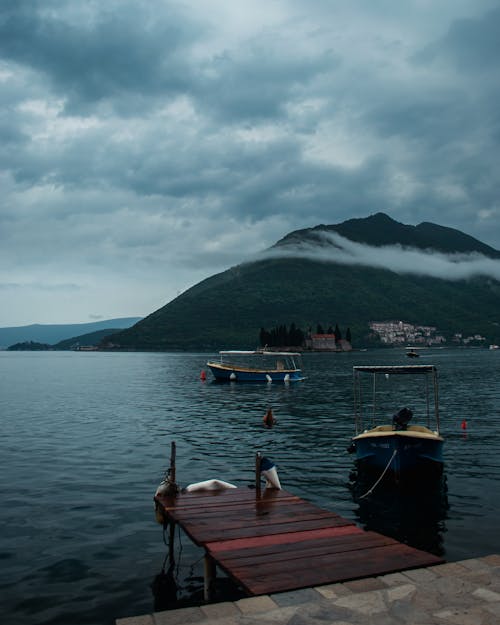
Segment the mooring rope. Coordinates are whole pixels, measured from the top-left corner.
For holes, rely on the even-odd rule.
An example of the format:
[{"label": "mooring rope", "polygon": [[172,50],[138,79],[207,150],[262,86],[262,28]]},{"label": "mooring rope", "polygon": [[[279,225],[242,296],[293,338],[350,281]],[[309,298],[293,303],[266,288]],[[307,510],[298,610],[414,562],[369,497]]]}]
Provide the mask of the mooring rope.
[{"label": "mooring rope", "polygon": [[[183,551],[183,547],[181,530],[180,525],[176,524],[178,531],[178,540],[179,546],[177,556],[172,559],[174,560],[170,562],[169,571],[173,571],[176,567],[176,576],[178,577],[179,573],[181,557]],[[162,566],[162,574],[165,570],[166,563],[170,556],[170,538],[167,542],[166,535],[166,531],[169,526],[169,523],[165,523],[163,526],[163,542],[169,549],[166,554]],[[203,555],[200,560],[205,556]],[[175,563],[177,565],[175,568]],[[175,539],[175,533],[174,536]]]},{"label": "mooring rope", "polygon": [[395,449],[388,463],[384,469],[384,470],[378,479],[373,485],[366,493],[359,497],[359,499],[362,499],[366,497],[370,494],[372,494],[373,491],[380,482],[389,468],[393,460],[397,453],[397,449]]}]

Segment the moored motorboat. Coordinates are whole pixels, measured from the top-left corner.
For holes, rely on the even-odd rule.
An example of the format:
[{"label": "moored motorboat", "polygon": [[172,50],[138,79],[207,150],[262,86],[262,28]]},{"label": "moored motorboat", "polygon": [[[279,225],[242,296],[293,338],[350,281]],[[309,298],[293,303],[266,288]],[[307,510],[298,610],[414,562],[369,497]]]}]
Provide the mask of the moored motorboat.
[{"label": "moored motorboat", "polygon": [[[399,480],[406,478],[420,479],[432,475],[441,476],[443,469],[443,439],[439,431],[438,385],[437,370],[434,365],[412,365],[408,366],[353,366],[354,381],[355,433],[352,442],[351,451],[355,451],[359,470],[373,471],[375,475],[387,474]],[[405,376],[405,383],[410,375],[425,380],[425,397],[417,400],[419,408],[426,413],[425,423],[410,423],[413,417],[413,411],[409,408],[405,407],[397,411],[387,424],[387,403],[381,397],[393,380]],[[368,377],[371,388],[372,401],[369,411],[363,396],[366,385],[362,381]],[[407,385],[403,389],[406,402],[415,398],[415,389]],[[434,409],[431,414],[429,395],[432,387]],[[385,387],[381,388],[380,379]]]},{"label": "moored motorboat", "polygon": [[303,380],[301,354],[297,352],[280,352],[260,350],[247,351],[235,350],[219,351],[220,360],[206,362],[209,368],[217,381],[236,382],[263,382],[271,383],[276,382],[285,383]]}]

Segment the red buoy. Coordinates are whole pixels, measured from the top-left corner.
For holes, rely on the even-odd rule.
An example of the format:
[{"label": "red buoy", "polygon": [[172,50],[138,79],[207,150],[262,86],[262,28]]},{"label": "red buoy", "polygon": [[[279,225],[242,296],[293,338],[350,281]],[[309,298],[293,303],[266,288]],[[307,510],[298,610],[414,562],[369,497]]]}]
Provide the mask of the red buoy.
[{"label": "red buoy", "polygon": [[464,419],[461,424],[461,426],[462,430],[466,430],[467,428],[467,423],[465,419]]},{"label": "red buoy", "polygon": [[206,373],[203,369],[200,374],[200,379],[203,381],[207,380],[206,379]]}]

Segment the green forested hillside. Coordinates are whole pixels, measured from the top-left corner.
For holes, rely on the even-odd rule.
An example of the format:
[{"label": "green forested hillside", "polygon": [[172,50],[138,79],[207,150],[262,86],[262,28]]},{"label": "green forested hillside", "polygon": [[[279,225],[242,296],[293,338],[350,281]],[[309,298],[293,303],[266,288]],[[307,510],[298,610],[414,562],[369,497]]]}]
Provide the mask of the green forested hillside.
[{"label": "green forested hillside", "polygon": [[447,336],[457,332],[482,334],[492,342],[500,341],[499,315],[500,309],[500,282],[477,278],[469,281],[447,281],[434,278],[411,276],[368,267],[340,265],[288,258],[267,260],[241,265],[203,281],[134,326],[111,337],[113,343],[124,349],[195,349],[252,348],[258,346],[259,330],[293,322],[303,329],[321,324],[325,326],[337,323],[342,328],[350,327],[354,346],[358,348],[369,343],[369,321],[399,319],[412,323],[437,326]]},{"label": "green forested hillside", "polygon": [[260,327],[268,329],[293,323],[305,331],[320,324],[326,327],[337,324],[344,330],[350,328],[354,348],[370,345],[369,321],[400,320],[414,324],[436,326],[439,332],[450,338],[454,333],[481,334],[490,342],[500,343],[500,282],[491,278],[472,278],[468,280],[445,280],[362,265],[350,265],[299,258],[294,251],[296,246],[315,244],[320,249],[336,248],[335,242],[325,240],[320,231],[334,232],[349,240],[370,245],[371,253],[377,254],[377,247],[391,245],[407,248],[436,251],[448,254],[476,253],[493,259],[500,258],[500,252],[459,231],[429,223],[412,226],[400,224],[381,212],[364,219],[352,219],[337,225],[323,226],[292,232],[273,246],[274,250],[285,250],[289,258],[276,257],[240,265],[204,280],[129,329],[113,335],[110,340],[114,348],[147,350],[250,348],[258,347]]}]

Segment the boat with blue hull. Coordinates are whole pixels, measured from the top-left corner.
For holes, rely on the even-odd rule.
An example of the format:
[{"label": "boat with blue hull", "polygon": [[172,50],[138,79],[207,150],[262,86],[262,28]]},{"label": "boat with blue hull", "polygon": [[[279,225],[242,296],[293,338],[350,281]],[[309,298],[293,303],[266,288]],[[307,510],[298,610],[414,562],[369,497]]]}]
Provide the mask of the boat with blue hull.
[{"label": "boat with blue hull", "polygon": [[279,352],[260,350],[247,351],[230,350],[219,352],[220,360],[207,362],[207,366],[211,371],[216,381],[235,382],[288,383],[303,380],[301,354],[297,352]]},{"label": "boat with blue hull", "polygon": [[[354,382],[355,432],[350,450],[356,453],[358,468],[365,471],[371,471],[376,475],[387,474],[399,480],[406,478],[419,478],[431,476],[441,476],[443,469],[443,446],[444,440],[440,434],[438,395],[438,379],[437,370],[434,365],[415,365],[411,366],[353,366]],[[402,388],[405,395],[405,404],[409,399],[416,402],[425,423],[411,423],[414,411],[407,407],[400,408],[387,423],[387,410],[388,402],[381,397],[385,392],[390,392],[392,402],[398,391],[391,382],[405,376]],[[415,390],[407,380],[412,376],[424,382],[424,397],[419,400],[415,400]],[[363,399],[368,388],[372,399],[370,403]]]}]

